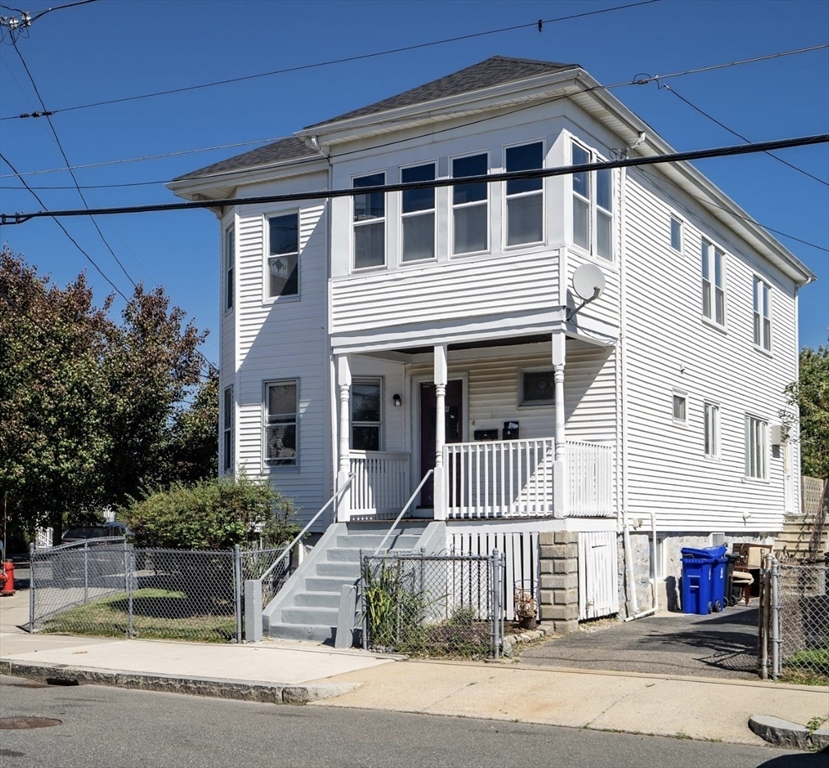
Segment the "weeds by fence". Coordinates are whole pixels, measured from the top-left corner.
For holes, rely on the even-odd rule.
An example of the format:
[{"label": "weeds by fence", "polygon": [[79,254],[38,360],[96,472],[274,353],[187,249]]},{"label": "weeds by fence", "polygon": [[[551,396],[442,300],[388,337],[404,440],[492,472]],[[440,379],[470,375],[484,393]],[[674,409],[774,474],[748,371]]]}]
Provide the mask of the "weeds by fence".
[{"label": "weeds by fence", "polygon": [[[217,642],[242,641],[242,587],[245,578],[258,578],[281,553],[281,549],[245,551],[204,551],[149,549],[136,549],[122,540],[105,539],[31,552],[30,631]],[[284,572],[268,582],[276,590]]]},{"label": "weeds by fence", "polygon": [[789,562],[783,563],[770,557],[769,567],[763,571],[760,610],[761,638],[761,664],[764,675],[790,682],[829,685],[829,565],[822,563],[802,564]]},{"label": "weeds by fence", "polygon": [[437,656],[445,655],[478,658],[499,654],[503,635],[503,612],[500,603],[504,573],[503,555],[495,551],[490,556],[405,554],[362,556],[360,589],[363,612],[363,647],[411,654]]}]

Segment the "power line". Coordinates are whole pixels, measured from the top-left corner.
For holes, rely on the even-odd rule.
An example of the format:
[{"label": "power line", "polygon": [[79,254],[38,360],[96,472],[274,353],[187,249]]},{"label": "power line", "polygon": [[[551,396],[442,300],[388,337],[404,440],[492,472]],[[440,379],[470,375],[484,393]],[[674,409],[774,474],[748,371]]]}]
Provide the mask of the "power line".
[{"label": "power line", "polygon": [[[667,83],[658,83],[660,89],[665,89],[672,93],[678,98],[693,109],[728,132],[747,143],[751,143],[751,140],[730,128],[719,120],[697,106],[681,95]],[[829,186],[828,182],[793,164],[769,152],[765,152],[768,156],[804,175],[826,186]]]},{"label": "power line", "polygon": [[[67,156],[51,118],[47,116],[47,122],[51,131],[78,193],[84,205],[88,210],[89,206],[73,170],[70,169],[71,164]],[[104,244],[133,287],[138,286],[124,266],[105,237],[96,220],[92,216],[90,219]],[[41,106],[45,109],[45,104],[31,72],[15,40],[13,47],[18,56],[29,79]],[[95,0],[84,0],[84,2],[91,2]]]},{"label": "power line", "polygon": [[[412,45],[302,65],[189,86],[95,102],[52,110],[48,114],[81,110],[187,92],[268,77],[375,58],[394,54],[416,50],[523,29],[535,28],[541,33],[545,24],[552,24],[570,20],[603,14],[656,3],[663,0],[641,0],[629,4],[548,19],[540,19],[536,21]],[[39,114],[8,115],[0,120],[19,119],[43,116]]]},{"label": "power line", "polygon": [[[646,157],[624,158],[594,163],[456,178],[450,178],[419,182],[398,183],[368,187],[336,189],[314,192],[196,201],[138,206],[128,206],[91,210],[70,210],[10,214],[0,213],[0,224],[20,224],[34,218],[64,216],[106,215],[213,208],[229,206],[330,199],[418,189],[427,189],[523,179],[538,179],[608,169],[686,162],[695,160],[744,155],[802,146],[810,146],[829,142],[829,133],[809,136],[747,144],[681,152]],[[829,252],[829,248],[801,241],[820,250]]]},{"label": "power line", "polygon": [[[129,301],[117,286],[103,271],[92,258],[80,245],[57,218],[53,216],[53,219],[67,237],[105,280],[125,301]],[[41,206],[45,209],[47,208],[41,199],[34,190],[29,189],[25,181],[21,177],[21,182],[25,185]],[[8,159],[0,151],[0,157],[16,174],[16,169]],[[43,215],[48,217],[48,212],[44,212]]]}]

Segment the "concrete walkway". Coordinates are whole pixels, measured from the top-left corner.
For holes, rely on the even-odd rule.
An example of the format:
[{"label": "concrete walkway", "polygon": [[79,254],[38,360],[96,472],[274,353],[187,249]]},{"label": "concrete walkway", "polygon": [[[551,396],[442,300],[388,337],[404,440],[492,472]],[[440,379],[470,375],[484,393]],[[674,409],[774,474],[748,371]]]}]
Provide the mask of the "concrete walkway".
[{"label": "concrete walkway", "polygon": [[767,715],[804,725],[813,717],[829,718],[829,691],[825,688],[765,683],[755,680],[720,680],[670,675],[538,667],[513,662],[489,663],[421,661],[304,644],[269,641],[244,646],[116,639],[96,639],[54,635],[30,635],[17,628],[27,621],[28,593],[20,592],[14,597],[0,598],[0,673],[28,677],[281,702],[314,702],[314,706],[351,707],[473,717],[716,740],[757,745],[765,743],[747,727],[751,715]]}]

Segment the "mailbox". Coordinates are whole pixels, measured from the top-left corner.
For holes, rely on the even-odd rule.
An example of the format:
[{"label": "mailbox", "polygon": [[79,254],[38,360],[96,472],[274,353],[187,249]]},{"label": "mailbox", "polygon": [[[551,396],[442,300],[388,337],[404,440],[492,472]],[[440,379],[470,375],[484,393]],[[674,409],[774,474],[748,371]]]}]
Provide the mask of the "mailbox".
[{"label": "mailbox", "polygon": [[503,440],[519,439],[519,422],[515,421],[504,422],[503,433]]}]

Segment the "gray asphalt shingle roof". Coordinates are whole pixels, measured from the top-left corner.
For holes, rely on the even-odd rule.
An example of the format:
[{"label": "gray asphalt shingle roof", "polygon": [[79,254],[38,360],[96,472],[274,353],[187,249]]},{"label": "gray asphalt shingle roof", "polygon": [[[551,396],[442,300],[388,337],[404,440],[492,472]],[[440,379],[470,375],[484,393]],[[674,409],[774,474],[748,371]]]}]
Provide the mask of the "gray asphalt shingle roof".
[{"label": "gray asphalt shingle roof", "polygon": [[[579,65],[495,56],[454,73],[336,117],[307,127],[314,128],[353,118],[375,114],[394,109],[467,93],[501,84],[578,67]],[[191,179],[219,173],[236,171],[322,155],[296,137],[287,137],[265,146],[227,159],[176,178],[175,181]]]}]

